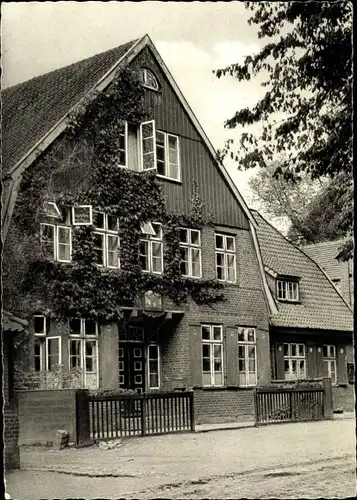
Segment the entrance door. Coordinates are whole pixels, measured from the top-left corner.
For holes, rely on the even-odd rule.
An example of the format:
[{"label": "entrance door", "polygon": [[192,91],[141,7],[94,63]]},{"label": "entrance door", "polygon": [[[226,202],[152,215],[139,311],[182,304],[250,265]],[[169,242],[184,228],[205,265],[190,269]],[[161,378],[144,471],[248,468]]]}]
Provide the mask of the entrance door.
[{"label": "entrance door", "polygon": [[134,390],[140,393],[145,392],[145,346],[143,340],[143,331],[137,328],[129,327],[126,339],[120,340],[119,355],[119,384],[121,388]]}]

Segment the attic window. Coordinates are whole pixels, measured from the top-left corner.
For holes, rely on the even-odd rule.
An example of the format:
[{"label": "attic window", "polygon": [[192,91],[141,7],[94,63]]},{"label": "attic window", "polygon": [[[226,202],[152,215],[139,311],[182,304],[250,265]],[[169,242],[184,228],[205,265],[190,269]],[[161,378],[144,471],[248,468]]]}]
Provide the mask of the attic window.
[{"label": "attic window", "polygon": [[149,70],[143,67],[140,71],[140,80],[142,85],[150,89],[158,91],[159,89],[159,84],[157,79],[153,73]]},{"label": "attic window", "polygon": [[72,215],[73,225],[91,225],[92,223],[92,206],[90,205],[78,205],[72,207]]},{"label": "attic window", "polygon": [[299,302],[299,285],[297,281],[293,281],[278,279],[277,282],[277,296],[278,300],[295,302]]}]

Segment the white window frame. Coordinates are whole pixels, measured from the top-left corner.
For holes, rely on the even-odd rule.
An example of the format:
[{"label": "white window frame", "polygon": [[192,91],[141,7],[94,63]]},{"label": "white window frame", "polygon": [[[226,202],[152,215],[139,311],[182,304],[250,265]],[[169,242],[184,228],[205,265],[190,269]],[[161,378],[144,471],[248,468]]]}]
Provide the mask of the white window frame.
[{"label": "white window frame", "polygon": [[[201,239],[201,232],[200,230],[181,227],[179,231],[187,231],[187,242],[180,241],[180,247],[188,249],[188,274],[182,274],[182,276],[191,278],[198,279],[202,278],[202,262]],[[199,250],[199,267],[200,271],[199,276],[194,276],[192,272],[192,250]],[[198,233],[199,239],[199,243],[194,245],[191,241],[191,235],[193,231]]]},{"label": "white window frame", "polygon": [[[45,315],[41,314],[34,314],[33,317],[34,325],[33,323],[34,329],[34,335],[37,337],[44,337],[46,336],[47,328],[47,319]],[[44,322],[44,331],[42,332],[36,332],[35,329],[35,318],[43,318]]]},{"label": "white window frame", "polygon": [[[165,173],[161,174],[157,173],[157,176],[163,178],[179,182],[181,182],[181,168],[180,147],[180,143],[179,136],[160,130],[155,131],[155,139],[156,137],[156,131],[164,135],[164,156],[165,158],[164,162],[165,168]],[[169,156],[169,137],[175,138],[177,142],[177,162],[178,176],[177,178],[169,176],[168,173],[170,169]],[[157,164],[157,157],[156,159],[156,166]]]},{"label": "white window frame", "polygon": [[[239,360],[243,358],[239,358],[239,347],[244,347],[244,370],[242,373],[244,373],[246,383],[244,384],[239,383],[239,387],[253,387],[257,385],[257,357],[256,334],[256,327],[238,327],[238,371],[239,375],[241,373],[239,370]],[[254,348],[254,362],[255,368],[254,372],[249,370],[249,353],[249,348],[253,346]],[[249,341],[248,336],[249,330],[253,330],[254,334],[254,341]],[[254,383],[247,383],[247,381],[250,377],[253,372],[255,381]],[[240,341],[239,336],[242,332],[244,336],[244,340]]]},{"label": "white window frame", "polygon": [[[57,225],[56,228],[56,244],[56,260],[60,262],[71,262],[72,258],[72,233],[71,228],[67,226]],[[61,259],[59,257],[59,244],[60,246],[59,237],[59,231],[60,229],[64,229],[69,231],[69,260]]]},{"label": "white window frame", "polygon": [[[44,201],[44,210],[47,217],[54,218],[62,218],[62,214],[57,205],[55,202]],[[51,205],[50,206],[55,209],[56,215],[52,215],[48,213],[47,205]]]},{"label": "white window frame", "polygon": [[[283,346],[284,352],[284,376],[285,380],[305,380],[307,377],[307,367],[306,352],[306,348],[305,344],[301,343],[291,343],[285,342]],[[296,379],[293,375],[292,365],[293,361],[297,362],[297,368],[296,375],[297,373]],[[304,377],[301,376],[300,367],[299,361],[304,360]],[[285,365],[286,360],[289,362],[289,378],[286,378]],[[299,346],[303,346],[303,355],[299,355]],[[292,346],[295,346],[297,354],[292,355]],[[289,354],[285,355],[285,345],[289,346],[288,347],[288,353]]]},{"label": "white window frame", "polygon": [[[93,234],[100,235],[103,239],[102,251],[103,257],[103,264],[96,263],[98,267],[105,267],[111,269],[120,269],[120,238],[118,234],[119,228],[119,220],[117,216],[99,211],[94,211],[93,214],[101,214],[103,217],[104,227],[99,227],[94,225],[95,229]],[[117,237],[118,245],[118,266],[111,266],[108,264],[109,260],[109,248],[108,241],[109,237]],[[117,226],[116,230],[109,229],[108,218],[110,216],[116,217],[117,221]]]},{"label": "white window frame", "polygon": [[124,123],[124,134],[125,152],[125,165],[123,165],[118,161],[118,165],[116,166],[123,168],[128,168],[128,123],[126,120]]},{"label": "white window frame", "polygon": [[[147,347],[146,360],[147,358],[147,385],[148,389],[160,389],[161,385],[161,357],[160,346],[152,341]],[[156,386],[151,386],[150,383],[150,359],[154,358],[150,358],[149,354],[150,350],[150,347],[156,347],[157,351],[158,374],[158,385]]]},{"label": "white window frame", "polygon": [[[95,334],[87,334],[85,330],[85,322],[88,320],[85,318],[73,318],[80,320],[80,333],[73,333],[70,328],[70,324],[68,319],[68,328],[69,332],[68,345],[68,364],[69,370],[71,370],[70,357],[71,359],[70,350],[70,346],[71,340],[76,340],[80,341],[81,370],[83,374],[83,382],[85,387],[87,386],[85,358],[86,358],[85,351],[85,345],[86,341],[91,341],[95,342],[96,362],[97,369],[96,372],[96,385],[98,388],[99,380],[99,346],[98,323],[99,322],[95,321]],[[88,372],[92,374],[95,372]]]},{"label": "white window frame", "polygon": [[[223,325],[215,324],[202,324],[201,327],[201,372],[203,377],[203,354],[202,356],[203,345],[210,345],[210,384],[203,384],[203,387],[224,387],[224,353],[223,330]],[[221,364],[222,384],[215,384],[215,380],[214,359],[215,361],[214,353],[214,349],[215,345],[219,345],[221,348]],[[210,332],[210,339],[202,339],[202,332],[203,328],[208,328]],[[220,328],[220,340],[215,340],[213,332],[215,328]]]},{"label": "white window frame", "polygon": [[[40,361],[40,370],[36,370],[35,369],[36,373],[43,372],[44,370],[44,366],[45,346],[46,348],[45,340],[43,336],[35,335],[34,340],[34,351],[35,349],[36,342],[40,349],[40,353],[39,357]],[[36,357],[34,352],[34,354],[34,369],[35,367],[35,359]]]},{"label": "white window frame", "polygon": [[[139,246],[141,242],[146,242],[148,245],[148,257],[149,269],[142,269],[142,272],[156,274],[161,275],[163,272],[163,264],[164,266],[163,257],[163,231],[162,224],[154,221],[151,225],[155,224],[160,226],[160,237],[156,237],[155,235],[151,235],[147,234],[146,237],[141,237],[139,240]],[[161,271],[159,272],[153,270],[153,256],[152,245],[156,243],[161,243]],[[139,250],[139,257],[142,255]]]},{"label": "white window frame", "polygon": [[[72,206],[72,224],[75,226],[92,225],[93,217],[93,212],[92,205],[76,205]],[[78,209],[81,208],[81,209],[88,208],[89,210],[89,221],[85,222],[76,222],[75,215],[75,211],[78,207]]]},{"label": "white window frame", "polygon": [[[159,91],[160,89],[159,83],[157,78],[155,74],[150,70],[146,68],[142,68],[141,67],[140,72],[141,85],[147,88],[152,90]],[[149,72],[152,76],[156,84],[156,87],[153,86],[149,83],[147,83],[147,75]]]},{"label": "white window frame", "polygon": [[62,352],[61,337],[59,336],[50,336],[45,338],[45,360],[46,372],[50,372],[48,365],[49,365],[49,354],[48,345],[50,340],[58,340],[59,349],[58,350],[58,356],[59,360],[57,364],[57,365],[61,365],[62,363]]},{"label": "white window frame", "polygon": [[[236,263],[236,239],[235,235],[226,234],[215,232],[215,258],[216,276],[218,281],[230,283],[236,283],[237,276]],[[234,266],[234,280],[228,280],[228,256],[233,256]],[[217,255],[220,254],[224,256],[223,259],[224,263],[223,267],[217,265]],[[227,238],[232,238],[234,245],[234,249],[232,250],[227,249]],[[223,249],[218,248],[216,238],[218,236],[223,238]],[[218,278],[218,274],[217,269],[218,267],[223,268],[224,272],[224,278]]]},{"label": "white window frame", "polygon": [[[140,142],[139,140],[140,146],[140,163],[141,171],[145,172],[153,170],[157,170],[157,166],[156,145],[156,135],[155,120],[151,120],[143,122],[140,125],[139,132]],[[143,146],[143,140],[144,140],[142,131],[144,126],[149,124],[151,124],[153,129],[153,136],[149,136],[153,141],[153,150],[145,154],[153,154],[153,167],[149,168],[144,168],[144,163],[143,159],[144,155]]]},{"label": "white window frame", "polygon": [[[323,361],[324,365],[327,365],[327,369],[328,377],[332,379],[331,380],[332,384],[335,385],[337,384],[337,365],[336,350],[336,346],[332,344],[324,344],[323,347]],[[334,367],[334,377],[332,377],[332,372],[331,368],[332,364]],[[328,349],[327,350],[327,356],[324,355],[324,348]]]},{"label": "white window frame", "polygon": [[[277,286],[277,299],[281,301],[294,302],[299,302],[299,285],[298,281],[287,280],[281,279],[277,279],[276,288]],[[293,294],[293,290],[290,290],[290,286],[291,284],[293,289],[295,284],[296,294],[296,298],[294,298]],[[279,290],[279,284],[281,284],[281,288]]]},{"label": "white window frame", "polygon": [[[41,237],[40,235],[41,244],[42,246],[43,239],[42,234],[43,236],[43,227],[46,226],[53,228],[53,257],[52,255],[53,260],[61,262],[67,262],[65,263],[71,262],[72,258],[72,234],[71,227],[63,225],[57,225],[44,223],[40,223],[40,231]],[[59,257],[59,229],[64,229],[69,231],[69,250],[70,256],[69,260],[61,259]]]}]

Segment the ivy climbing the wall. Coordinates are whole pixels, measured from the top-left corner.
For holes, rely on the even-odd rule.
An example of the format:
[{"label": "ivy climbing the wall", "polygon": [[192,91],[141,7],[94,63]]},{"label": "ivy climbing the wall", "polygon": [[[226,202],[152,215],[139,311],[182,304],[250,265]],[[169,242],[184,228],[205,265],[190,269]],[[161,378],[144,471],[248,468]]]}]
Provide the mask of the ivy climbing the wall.
[{"label": "ivy climbing the wall", "polygon": [[[72,262],[64,263],[49,259],[39,247],[36,257],[29,262],[22,286],[22,294],[27,298],[23,302],[33,309],[50,310],[53,317],[60,319],[79,316],[105,320],[116,320],[122,317],[122,306],[133,304],[136,297],[149,290],[167,297],[177,304],[187,301],[190,296],[197,304],[210,304],[224,300],[223,285],[215,280],[198,280],[182,277],[180,266],[180,226],[199,229],[212,222],[203,218],[203,205],[196,182],[192,188],[191,213],[182,215],[167,213],[159,182],[153,172],[136,172],[117,166],[120,153],[120,133],[124,121],[137,125],[151,117],[151,110],[145,106],[144,91],[135,75],[127,69],[120,72],[115,80],[106,91],[90,96],[71,117],[67,131],[51,149],[40,157],[31,170],[24,175],[14,217],[23,234],[35,234],[39,243],[40,222],[43,218],[42,206],[44,200],[55,201],[63,213],[67,207],[78,205],[91,205],[94,210],[117,217],[119,221],[120,255],[120,269],[109,269],[98,266],[98,255],[95,249],[94,225],[72,226]],[[147,222],[161,222],[163,230],[164,256],[164,268],[161,274],[143,273],[139,261],[139,240],[142,235],[141,228]],[[57,192],[51,185],[52,177],[62,170],[70,171],[78,165],[88,169],[85,181],[71,193]]]}]

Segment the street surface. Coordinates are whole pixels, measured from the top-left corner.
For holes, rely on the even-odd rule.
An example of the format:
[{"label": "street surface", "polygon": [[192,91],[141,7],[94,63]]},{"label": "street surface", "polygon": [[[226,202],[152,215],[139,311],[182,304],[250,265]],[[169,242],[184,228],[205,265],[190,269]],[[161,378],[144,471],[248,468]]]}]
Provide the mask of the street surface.
[{"label": "street surface", "polygon": [[14,500],[50,498],[169,498],[177,499],[224,498],[339,498],[355,497],[356,492],[355,460],[356,456],[355,419],[332,421],[277,425],[273,426],[197,433],[126,439],[117,448],[106,450],[95,447],[80,449],[67,449],[60,451],[37,447],[21,448],[21,465],[24,470],[7,473],[8,490]]}]

